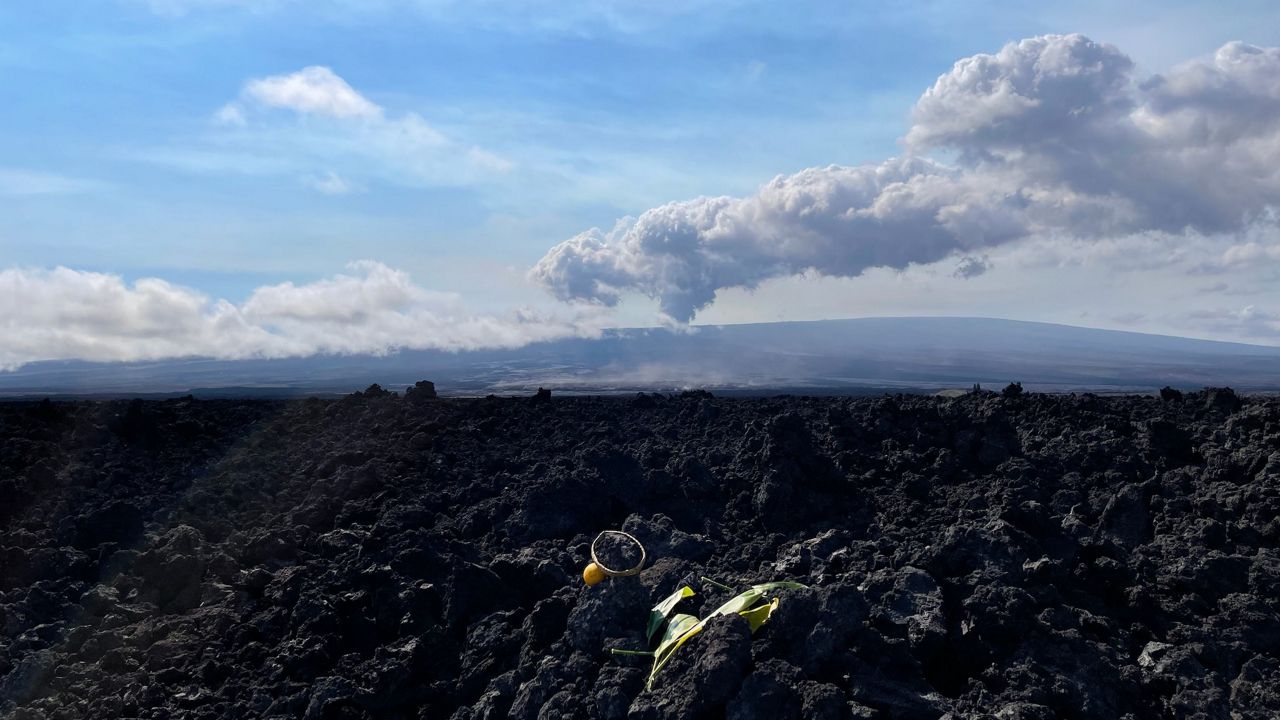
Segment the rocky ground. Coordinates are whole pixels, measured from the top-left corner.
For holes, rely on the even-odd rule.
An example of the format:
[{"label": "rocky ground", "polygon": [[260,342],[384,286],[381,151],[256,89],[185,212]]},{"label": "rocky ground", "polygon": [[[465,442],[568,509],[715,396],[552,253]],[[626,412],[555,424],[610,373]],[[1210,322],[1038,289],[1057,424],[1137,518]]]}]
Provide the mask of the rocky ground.
[{"label": "rocky ground", "polygon": [[[702,393],[621,398],[432,399],[425,389],[398,396],[373,389],[341,400],[12,403],[0,405],[0,716],[8,718],[768,718],[1276,718],[1280,711],[1280,402],[1213,391],[1177,397],[1012,396],[718,399]],[[767,580],[799,580],[811,589],[785,592],[773,618],[753,637],[740,617],[721,618],[685,646],[646,692],[647,659],[611,656],[609,648],[643,649],[648,608],[687,581],[698,591],[681,609],[706,612],[729,596],[699,577],[740,587]],[[586,588],[579,578],[595,533],[620,526],[645,541],[652,561],[641,575]]]}]

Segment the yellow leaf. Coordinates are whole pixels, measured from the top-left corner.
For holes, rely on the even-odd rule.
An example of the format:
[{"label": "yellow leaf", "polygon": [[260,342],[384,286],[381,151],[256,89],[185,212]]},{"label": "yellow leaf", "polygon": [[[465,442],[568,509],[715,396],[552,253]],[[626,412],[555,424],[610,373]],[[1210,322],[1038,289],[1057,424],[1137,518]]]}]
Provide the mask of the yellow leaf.
[{"label": "yellow leaf", "polygon": [[774,610],[778,608],[780,602],[778,598],[774,598],[772,602],[767,604],[761,605],[753,609],[740,612],[739,614],[747,620],[750,626],[751,632],[754,633],[768,620]]}]

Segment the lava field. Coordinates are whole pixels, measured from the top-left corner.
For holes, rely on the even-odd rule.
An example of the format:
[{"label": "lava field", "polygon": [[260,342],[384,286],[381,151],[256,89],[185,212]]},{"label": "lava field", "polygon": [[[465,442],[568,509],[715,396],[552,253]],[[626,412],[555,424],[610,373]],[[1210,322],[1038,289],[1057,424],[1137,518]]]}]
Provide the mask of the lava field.
[{"label": "lava field", "polygon": [[[959,397],[717,398],[701,391],[672,395],[440,399],[424,384],[401,395],[375,388],[340,399],[0,403],[0,718],[426,718],[447,720],[587,718],[835,719],[1277,718],[1280,709],[1280,401],[1216,390],[1159,397],[980,393]],[[680,607],[700,617],[731,596],[702,577],[736,588],[786,579],[809,587],[781,592],[777,611],[753,636],[740,615],[720,616],[682,647],[648,690],[649,658],[613,655],[611,648],[645,650],[649,609],[685,583],[698,592]],[[624,529],[642,540],[650,557],[643,573],[587,587],[581,577],[593,538],[604,529]]]}]

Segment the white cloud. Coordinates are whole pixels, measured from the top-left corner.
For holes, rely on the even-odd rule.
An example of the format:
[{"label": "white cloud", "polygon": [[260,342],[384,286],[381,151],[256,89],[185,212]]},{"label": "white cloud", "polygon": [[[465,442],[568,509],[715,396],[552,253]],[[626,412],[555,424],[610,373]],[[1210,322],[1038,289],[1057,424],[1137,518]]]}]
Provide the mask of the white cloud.
[{"label": "white cloud", "polygon": [[1115,48],[1075,35],[1036,37],[1007,45],[994,55],[981,54],[960,60],[920,97],[913,111],[913,124],[905,138],[908,147],[925,150],[935,147],[955,147],[967,152],[985,154],[1055,143],[1088,132],[1097,124],[1106,129],[1117,115],[1127,112],[1132,101],[1126,89],[1133,63]]},{"label": "white cloud", "polygon": [[388,353],[402,348],[457,350],[490,347],[514,347],[541,340],[598,333],[598,324],[590,316],[556,317],[521,310],[503,316],[470,312],[455,295],[433,292],[413,283],[407,274],[371,260],[351,264],[349,273],[302,285],[289,283],[260,287],[242,305],[219,300],[157,278],[143,278],[129,285],[118,276],[59,267],[52,270],[0,269],[0,327],[5,327],[5,342],[0,345],[0,369],[12,369],[38,360],[77,359],[96,361],[126,361],[184,357],[269,358],[327,353]]},{"label": "white cloud", "polygon": [[214,118],[215,122],[221,125],[240,127],[246,126],[247,122],[243,110],[239,104],[235,103],[228,103],[222,107],[215,113]]},{"label": "white cloud", "polygon": [[237,99],[222,106],[213,115],[214,124],[221,129],[208,149],[152,151],[147,156],[185,168],[197,164],[199,169],[249,172],[279,171],[303,174],[308,185],[330,195],[366,190],[372,180],[411,186],[455,186],[468,184],[508,172],[514,164],[491,151],[450,138],[415,112],[391,113],[366,98],[327,66],[313,66],[291,73],[248,80]]},{"label": "white cloud", "polygon": [[1217,335],[1234,335],[1248,339],[1274,342],[1280,335],[1280,313],[1263,309],[1252,304],[1239,309],[1219,308],[1191,311],[1188,316],[1191,321],[1202,330]]},{"label": "white cloud", "polygon": [[310,66],[293,73],[252,80],[244,87],[244,98],[268,107],[288,109],[304,114],[316,114],[342,118],[376,118],[382,116],[382,109],[357,92],[344,80],[327,67],[319,66]]},{"label": "white cloud", "polygon": [[[813,168],[775,179],[748,198],[704,197],[654,208],[608,232],[592,229],[551,248],[530,275],[562,299],[615,305],[626,292],[655,298],[664,314],[684,323],[727,288],[753,288],[768,279],[810,272],[822,276],[855,277],[875,267],[902,269],[1034,238],[1052,243],[1104,243],[1148,233],[1166,240],[1241,232],[1270,217],[1280,200],[1280,51],[1230,42],[1211,58],[1195,61],[1135,86],[1130,59],[1114,47],[1077,35],[1037,37],[1008,45],[995,54],[962,59],[919,98],[904,143],[912,154],[875,165]],[[955,159],[951,165],[925,158],[933,152]]]},{"label": "white cloud", "polygon": [[1228,267],[1248,265],[1261,262],[1275,263],[1280,262],[1280,244],[1262,244],[1255,241],[1231,246],[1224,251],[1221,258],[1222,265]]}]

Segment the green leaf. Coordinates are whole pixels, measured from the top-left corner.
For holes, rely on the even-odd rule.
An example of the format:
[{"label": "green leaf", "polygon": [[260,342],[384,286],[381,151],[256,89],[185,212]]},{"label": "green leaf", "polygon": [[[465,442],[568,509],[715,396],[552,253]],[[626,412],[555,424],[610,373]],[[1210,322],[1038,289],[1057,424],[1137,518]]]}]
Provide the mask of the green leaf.
[{"label": "green leaf", "polygon": [[683,614],[676,614],[671,619],[655,652],[655,657],[659,657],[683,636],[687,632],[699,623],[699,619],[693,615]]},{"label": "green leaf", "polygon": [[654,635],[661,627],[677,604],[682,600],[695,594],[694,590],[686,585],[653,607],[649,617],[647,631],[647,639],[651,640]]},{"label": "green leaf", "polygon": [[[755,607],[771,591],[785,589],[807,589],[805,585],[789,581],[780,581],[756,585],[732,598],[702,620],[686,614],[673,615],[654,656],[654,664],[647,681],[647,688],[651,689],[656,675],[670,660],[678,649],[690,639],[700,633],[712,617],[734,613],[742,615],[748,622],[753,633],[765,623],[779,604],[779,599],[775,597],[771,602]],[[679,601],[678,597],[671,605]]]},{"label": "green leaf", "polygon": [[780,581],[755,585],[731,599],[715,610],[709,617],[738,613],[751,609],[769,593],[774,590],[785,589],[807,589],[805,585],[789,581]]},{"label": "green leaf", "polygon": [[691,638],[701,632],[705,625],[707,620],[698,620],[695,616],[684,614],[674,615],[662,640],[655,652],[653,667],[647,682],[647,687],[651,688],[656,675],[680,647]]},{"label": "green leaf", "polygon": [[723,604],[709,615],[709,617],[739,613],[750,608],[762,599],[763,593],[755,588],[752,588],[739,594]]}]

